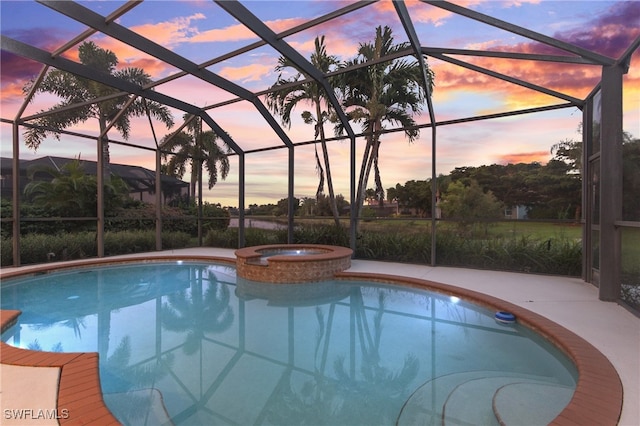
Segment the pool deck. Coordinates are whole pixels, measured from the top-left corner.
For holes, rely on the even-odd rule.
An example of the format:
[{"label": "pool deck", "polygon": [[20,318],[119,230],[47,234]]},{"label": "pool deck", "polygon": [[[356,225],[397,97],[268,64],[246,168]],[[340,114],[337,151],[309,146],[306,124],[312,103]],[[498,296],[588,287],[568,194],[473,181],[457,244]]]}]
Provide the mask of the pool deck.
[{"label": "pool deck", "polygon": [[[616,424],[611,418],[611,412],[619,412],[619,395],[623,395],[622,410],[617,424],[623,426],[640,426],[640,319],[616,303],[599,301],[596,287],[575,278],[524,274],[444,267],[435,267],[374,261],[352,260],[348,273],[364,273],[405,277],[408,284],[423,280],[455,286],[472,296],[478,294],[491,304],[494,296],[505,301],[515,310],[528,310],[536,317],[549,319],[561,327],[553,328],[552,336],[569,341],[566,351],[578,350],[570,355],[578,358],[578,367],[595,373],[587,377],[581,377],[576,394],[578,398],[583,392],[598,395],[598,401],[587,404],[575,397],[569,410],[556,419],[555,424]],[[97,370],[97,353],[61,354],[29,351],[11,347],[3,343],[0,347],[0,405],[3,425],[16,424],[117,424],[116,420],[102,403]],[[234,260],[234,249],[195,248],[144,254],[148,258],[165,256],[206,257]],[[59,263],[17,268],[3,268],[0,272],[0,279],[21,272],[54,267]],[[3,329],[16,320],[17,311],[3,311],[0,319]],[[18,419],[6,412],[18,408],[30,410],[28,419]],[[583,339],[601,352],[584,349]],[[110,257],[108,261],[142,256],[141,255]],[[96,258],[67,264],[96,263]],[[596,371],[611,372],[613,367],[618,374],[600,374]],[[590,419],[586,422],[576,423],[576,418]],[[53,414],[57,419],[44,419]]]}]

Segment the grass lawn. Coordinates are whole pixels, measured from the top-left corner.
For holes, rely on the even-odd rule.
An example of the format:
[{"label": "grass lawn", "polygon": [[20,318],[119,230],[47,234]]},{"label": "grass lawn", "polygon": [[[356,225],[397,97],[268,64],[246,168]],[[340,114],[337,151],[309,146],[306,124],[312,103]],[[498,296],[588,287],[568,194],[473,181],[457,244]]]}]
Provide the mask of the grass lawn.
[{"label": "grass lawn", "polygon": [[[582,228],[581,224],[570,223],[532,222],[520,221],[497,222],[486,224],[474,224],[472,234],[480,239],[495,238],[515,238],[526,237],[534,240],[567,239],[578,241],[582,238]],[[398,232],[406,231],[411,232],[429,232],[431,224],[430,220],[381,220],[362,223],[361,229],[371,231],[388,231],[392,229]],[[438,229],[455,231],[457,226],[454,222],[438,221]]]},{"label": "grass lawn", "polygon": [[489,227],[489,231],[490,235],[498,237],[515,237],[526,236],[535,239],[543,240],[554,239],[563,239],[580,240],[582,237],[582,228],[581,224],[571,223],[558,223],[540,222],[518,221],[500,222],[494,224]]},{"label": "grass lawn", "polygon": [[[582,226],[578,223],[569,222],[563,223],[539,222],[520,220],[489,223],[487,227],[487,238],[504,238],[525,236],[536,240],[563,239],[580,240],[582,236]],[[405,232],[430,232],[431,219],[399,218],[391,218],[387,219],[379,219],[363,220],[359,231],[368,232],[384,231]],[[332,225],[334,220],[321,218],[305,219],[296,217],[296,222],[305,225]],[[455,222],[438,221],[439,229],[455,231],[456,227]],[[349,223],[349,218],[341,218],[343,226],[347,227]],[[484,230],[480,228],[474,235],[484,235]],[[485,226],[484,224],[476,225],[475,226]]]}]

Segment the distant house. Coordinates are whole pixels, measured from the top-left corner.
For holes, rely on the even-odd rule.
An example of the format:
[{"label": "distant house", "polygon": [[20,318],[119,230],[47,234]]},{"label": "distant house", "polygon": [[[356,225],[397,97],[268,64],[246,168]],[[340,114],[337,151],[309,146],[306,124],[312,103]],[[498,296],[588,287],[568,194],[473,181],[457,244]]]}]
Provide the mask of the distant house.
[{"label": "distant house", "polygon": [[[122,178],[130,190],[129,194],[131,198],[144,202],[155,203],[155,172],[139,166],[116,164],[110,163],[111,174]],[[76,160],[69,158],[47,156],[32,160],[19,160],[19,173],[20,177],[19,186],[21,194],[29,181],[27,177],[28,169],[34,166],[48,166],[59,170],[66,164]],[[189,198],[189,183],[166,175],[161,175],[162,204],[166,204],[173,200]],[[0,194],[2,198],[11,198],[13,194],[12,180],[13,176],[13,165],[12,158],[0,157]],[[97,165],[95,161],[81,160],[79,160],[87,174],[96,175]],[[48,174],[36,175],[34,179],[49,179]]]},{"label": "distant house", "polygon": [[387,217],[399,214],[399,207],[397,201],[389,201],[383,200],[382,205],[378,200],[367,198],[366,201],[368,208],[373,209],[376,217]]},{"label": "distant house", "polygon": [[509,207],[505,208],[504,213],[505,220],[506,219],[527,219],[528,209],[526,206],[512,206],[514,207]]}]

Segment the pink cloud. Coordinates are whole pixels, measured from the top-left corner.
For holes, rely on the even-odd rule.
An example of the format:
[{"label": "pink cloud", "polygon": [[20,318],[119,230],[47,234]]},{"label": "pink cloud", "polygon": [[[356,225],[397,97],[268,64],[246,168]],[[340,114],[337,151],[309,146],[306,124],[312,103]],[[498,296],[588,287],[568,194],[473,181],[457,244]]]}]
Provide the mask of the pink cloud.
[{"label": "pink cloud", "polygon": [[3,50],[2,49],[0,59],[2,66],[1,80],[2,84],[2,96],[5,97],[5,85],[12,84],[16,84],[17,81],[26,81],[36,76],[42,69],[44,65],[16,55]]},{"label": "pink cloud", "polygon": [[505,165],[507,164],[530,163],[537,162],[543,164],[547,162],[551,156],[550,155],[549,151],[538,151],[534,152],[508,153],[498,156],[496,160],[497,163]]},{"label": "pink cloud", "polygon": [[[582,99],[597,85],[601,77],[601,70],[600,66],[576,65],[547,62],[538,62],[489,58],[477,58],[465,57],[463,60],[496,72]],[[505,97],[505,103],[513,107],[519,107],[543,105],[562,100],[453,65],[436,61],[432,65],[436,73],[436,91],[449,90],[499,93]],[[595,19],[589,31],[568,31],[556,35],[557,38],[585,46],[591,50],[612,55],[619,54],[623,46],[627,46],[637,37],[640,32],[637,28],[626,26],[619,10],[612,8],[612,16]],[[491,50],[543,54],[564,54],[556,49],[534,42],[527,42],[514,45],[499,45],[492,42]],[[625,77],[625,86],[629,92],[636,92],[640,81],[640,69],[632,67],[629,73]],[[632,62],[640,61],[640,51],[636,51],[632,58]],[[469,45],[471,49],[484,48],[487,46]],[[640,2],[639,6],[626,4],[627,8],[640,8]]]},{"label": "pink cloud", "polygon": [[[194,29],[194,34],[185,39],[184,42],[195,43],[223,42],[255,40],[257,37],[254,33],[242,24],[235,24],[223,28],[215,29],[199,32]],[[300,18],[290,18],[268,21],[264,22],[268,27],[276,33],[279,33],[306,21]]]},{"label": "pink cloud", "polygon": [[259,81],[273,72],[274,66],[270,65],[256,64],[247,65],[238,67],[224,67],[217,73],[221,76],[229,80],[242,82]]},{"label": "pink cloud", "polygon": [[[405,2],[408,9],[414,22],[431,23],[437,26],[441,23],[443,19],[452,15],[452,13],[443,9],[430,6],[416,0],[410,0]],[[378,14],[384,14],[397,15],[396,11],[392,1],[390,0],[384,0],[376,3],[372,6]]]},{"label": "pink cloud", "polygon": [[[119,60],[118,68],[132,67],[143,68],[145,72],[155,79],[166,75],[171,72],[176,72],[175,68],[161,61],[155,59],[149,55],[117,40],[106,36],[97,36],[92,39],[100,48],[112,51]],[[72,60],[79,61],[77,48],[68,52],[67,56]]]},{"label": "pink cloud", "polygon": [[257,39],[257,36],[242,24],[234,25],[219,29],[209,30],[199,33],[189,38],[189,42],[193,43],[214,42],[224,42],[233,41],[252,40]]},{"label": "pink cloud", "polygon": [[623,52],[640,33],[640,28],[638,18],[640,14],[640,2],[634,1],[614,2],[606,13],[596,16],[590,21],[578,27],[570,28],[554,35],[559,39],[574,43],[579,46],[615,58]]},{"label": "pink cloud", "polygon": [[186,17],[178,17],[172,20],[157,23],[134,26],[131,29],[142,36],[148,38],[161,45],[167,47],[172,47],[184,42],[188,42],[197,34],[197,30],[193,26],[194,21],[205,19],[205,15],[198,13]]}]

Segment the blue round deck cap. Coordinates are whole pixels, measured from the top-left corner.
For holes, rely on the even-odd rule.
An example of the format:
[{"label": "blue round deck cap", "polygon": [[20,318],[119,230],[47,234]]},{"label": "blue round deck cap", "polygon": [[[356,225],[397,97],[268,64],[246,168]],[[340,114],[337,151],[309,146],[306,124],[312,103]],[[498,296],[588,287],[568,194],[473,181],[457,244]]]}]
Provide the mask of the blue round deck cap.
[{"label": "blue round deck cap", "polygon": [[503,311],[497,311],[495,315],[495,320],[502,323],[508,324],[513,323],[516,321],[516,316],[511,313]]}]

